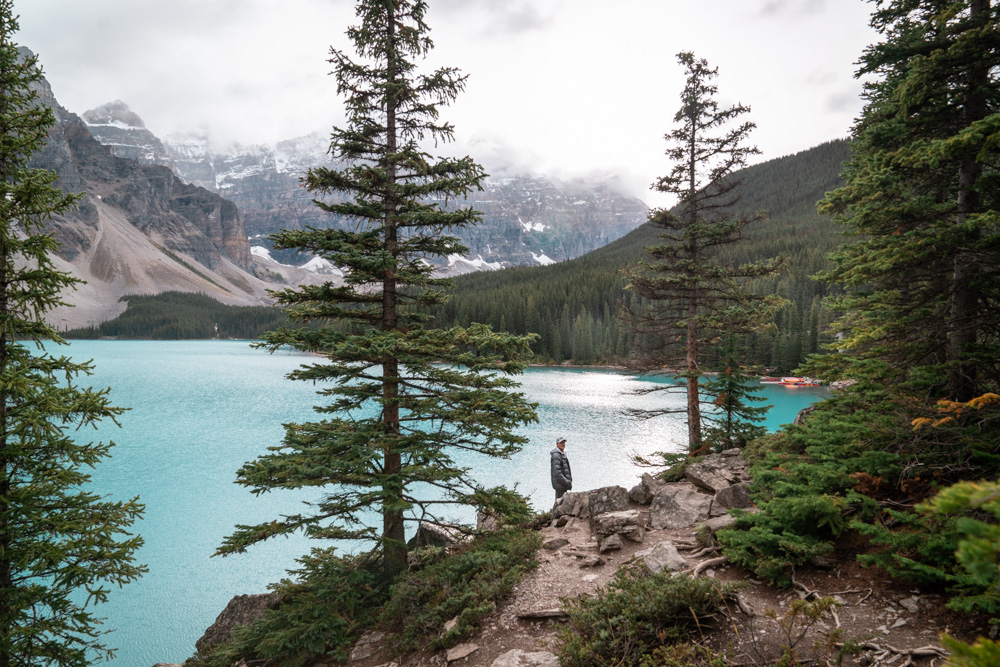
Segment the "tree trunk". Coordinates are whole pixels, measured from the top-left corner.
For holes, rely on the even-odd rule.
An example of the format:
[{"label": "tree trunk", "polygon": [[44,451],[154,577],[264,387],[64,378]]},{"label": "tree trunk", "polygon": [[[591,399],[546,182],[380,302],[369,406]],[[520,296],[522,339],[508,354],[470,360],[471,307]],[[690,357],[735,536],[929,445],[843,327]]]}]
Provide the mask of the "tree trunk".
[{"label": "tree trunk", "polygon": [[[970,231],[969,238],[964,238],[953,260],[951,299],[948,326],[947,369],[947,393],[955,401],[968,401],[976,395],[978,382],[976,362],[970,358],[978,333],[980,298],[975,282],[979,268],[974,256],[964,250],[977,241],[978,234]],[[984,93],[989,83],[989,69],[981,61],[970,66],[967,77],[965,102],[963,114],[966,126],[982,119],[988,114],[988,105]],[[962,226],[970,214],[975,212],[979,204],[979,194],[975,184],[983,171],[974,154],[963,157],[960,166],[956,224]],[[970,4],[970,20],[974,22],[989,13],[991,0],[973,0]]]},{"label": "tree trunk", "polygon": [[[13,539],[9,517],[6,512],[0,512],[0,636],[11,637],[13,632],[14,610],[11,605],[9,591],[13,591],[13,564],[10,556]],[[0,501],[6,503],[11,491],[12,462],[8,461],[7,392],[0,392]],[[8,313],[8,300],[7,251],[6,244],[0,244],[0,313]],[[0,332],[0,373],[6,368],[8,351],[8,332]],[[0,667],[9,667],[13,664],[14,656],[0,642]]]},{"label": "tree trunk", "polygon": [[701,445],[701,429],[699,383],[699,376],[697,354],[698,350],[697,339],[698,333],[697,322],[694,314],[690,313],[687,330],[687,404],[689,451],[696,451]]},{"label": "tree trunk", "polygon": [[[400,454],[392,449],[392,444],[400,433],[399,406],[398,359],[388,355],[383,362],[383,419],[386,442],[384,450],[383,521],[384,574],[391,580],[405,570],[407,561],[403,510],[385,506],[401,503],[403,490],[400,482],[391,478],[399,473],[401,462]],[[397,150],[396,103],[393,93],[389,92],[386,98],[386,155],[385,172],[386,196],[383,201],[386,252],[395,259],[398,253],[397,204],[395,193],[396,170],[395,155]],[[383,331],[393,331],[398,328],[396,267],[391,265],[385,272],[383,284]],[[397,78],[396,48],[396,24],[394,6],[390,3],[387,13],[387,78],[391,83]]]}]

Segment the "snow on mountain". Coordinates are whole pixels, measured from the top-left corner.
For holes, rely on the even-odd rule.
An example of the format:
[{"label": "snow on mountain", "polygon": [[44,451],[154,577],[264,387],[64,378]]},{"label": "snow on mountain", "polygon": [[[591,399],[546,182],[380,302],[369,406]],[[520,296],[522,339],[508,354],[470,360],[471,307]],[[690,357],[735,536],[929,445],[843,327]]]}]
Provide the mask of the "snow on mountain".
[{"label": "snow on mountain", "polygon": [[328,165],[331,161],[329,154],[330,139],[327,133],[315,132],[308,135],[278,142],[274,148],[275,168],[280,173],[287,173],[299,176],[303,175],[311,168],[318,166]]},{"label": "snow on mountain", "polygon": [[115,156],[135,160],[141,163],[173,167],[170,155],[160,140],[146,128],[142,119],[120,100],[115,101],[85,112],[82,117],[92,136],[101,143],[111,148]]},{"label": "snow on mountain", "polygon": [[[322,275],[331,275],[343,277],[343,271],[325,259],[318,257],[313,257],[312,259],[296,268],[315,274]],[[251,254],[257,257],[263,258],[282,266],[291,266],[277,261],[273,258],[269,249],[262,246],[251,246]]]},{"label": "snow on mountain", "polygon": [[544,253],[537,255],[533,252],[531,254],[533,260],[538,264],[544,266],[556,263],[555,261],[544,254]]},{"label": "snow on mountain", "polygon": [[[560,181],[540,175],[505,175],[484,180],[482,191],[440,202],[445,207],[471,206],[482,214],[481,224],[454,231],[468,252],[460,267],[457,261],[441,267],[445,271],[489,270],[506,266],[538,265],[574,258],[615,240],[645,222],[648,209],[639,199],[618,193],[613,177]],[[317,132],[269,145],[230,145],[224,148],[215,147],[206,132],[170,136],[164,143],[172,168],[184,181],[208,189],[235,203],[242,215],[248,235],[265,237],[281,229],[324,228],[353,228],[356,221],[329,214],[313,204],[314,195],[301,187],[300,178],[311,168],[336,165],[329,154],[329,133]],[[94,118],[96,132],[99,124],[117,132],[131,132],[143,124],[123,103],[115,102],[116,113]],[[287,250],[277,254],[289,265],[302,261]],[[338,194],[323,195],[326,201],[338,201]],[[120,141],[107,132],[101,141]]]}]

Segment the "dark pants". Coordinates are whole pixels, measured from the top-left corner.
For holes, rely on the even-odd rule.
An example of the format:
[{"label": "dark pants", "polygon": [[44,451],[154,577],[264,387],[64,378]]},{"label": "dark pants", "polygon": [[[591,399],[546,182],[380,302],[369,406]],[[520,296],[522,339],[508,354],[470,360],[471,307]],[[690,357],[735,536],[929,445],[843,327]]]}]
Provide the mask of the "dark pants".
[{"label": "dark pants", "polygon": [[555,492],[555,496],[556,500],[557,500],[563,496],[566,492],[566,490],[564,489],[556,489]]}]

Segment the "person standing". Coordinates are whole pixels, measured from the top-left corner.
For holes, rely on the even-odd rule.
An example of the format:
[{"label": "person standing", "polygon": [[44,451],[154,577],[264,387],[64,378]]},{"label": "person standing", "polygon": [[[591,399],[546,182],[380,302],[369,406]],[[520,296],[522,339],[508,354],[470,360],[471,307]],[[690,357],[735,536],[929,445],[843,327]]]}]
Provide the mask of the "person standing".
[{"label": "person standing", "polygon": [[566,441],[564,437],[558,437],[556,443],[556,448],[550,451],[551,467],[551,481],[552,485],[555,490],[555,496],[557,501],[566,491],[572,490],[572,477],[570,465],[567,457],[564,452]]}]

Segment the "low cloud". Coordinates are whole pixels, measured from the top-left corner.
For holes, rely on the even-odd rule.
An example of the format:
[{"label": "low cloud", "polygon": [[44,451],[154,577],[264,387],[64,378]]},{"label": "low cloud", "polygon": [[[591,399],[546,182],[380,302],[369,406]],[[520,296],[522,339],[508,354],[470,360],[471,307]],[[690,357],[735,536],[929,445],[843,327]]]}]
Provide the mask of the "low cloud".
[{"label": "low cloud", "polygon": [[524,0],[499,2],[495,0],[441,0],[434,5],[434,10],[440,11],[440,16],[453,16],[463,13],[480,15],[479,20],[469,22],[481,26],[483,34],[495,36],[506,36],[544,30],[554,23],[554,15],[541,12],[536,3]]},{"label": "low cloud", "polygon": [[827,0],[766,0],[759,10],[758,15],[764,17],[771,17],[785,15],[810,15],[822,13],[825,9],[827,4]]}]

